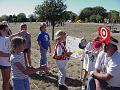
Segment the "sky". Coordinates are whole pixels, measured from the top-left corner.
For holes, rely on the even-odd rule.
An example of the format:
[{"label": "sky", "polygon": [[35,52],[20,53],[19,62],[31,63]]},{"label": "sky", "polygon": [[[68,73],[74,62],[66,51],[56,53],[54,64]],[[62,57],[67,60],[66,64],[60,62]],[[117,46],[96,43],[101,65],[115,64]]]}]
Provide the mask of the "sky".
[{"label": "sky", "polygon": [[[23,13],[25,13],[27,17],[31,14],[33,14],[34,10],[35,10],[35,6],[38,5],[42,4],[43,0],[0,0],[0,16],[3,15],[11,15],[15,14],[16,15],[22,12]],[[105,8],[106,9],[108,10],[106,11],[112,10],[116,10],[120,12],[120,0],[66,0],[65,4],[67,5],[67,10],[72,11],[75,13],[79,15],[80,11],[86,7],[90,7],[101,6]]]}]

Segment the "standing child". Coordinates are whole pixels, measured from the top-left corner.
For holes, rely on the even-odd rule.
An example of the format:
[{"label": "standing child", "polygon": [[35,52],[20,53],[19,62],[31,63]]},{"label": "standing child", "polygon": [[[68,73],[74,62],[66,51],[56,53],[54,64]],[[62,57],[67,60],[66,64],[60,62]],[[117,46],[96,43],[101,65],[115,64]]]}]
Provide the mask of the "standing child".
[{"label": "standing child", "polygon": [[[51,53],[50,39],[49,35],[46,31],[46,24],[44,24],[40,26],[40,32],[37,39],[40,49],[41,58],[40,61],[40,66],[45,65],[47,66],[47,52],[49,47],[49,52]],[[46,73],[48,72],[43,72]]]},{"label": "standing child", "polygon": [[21,38],[22,36],[25,40],[25,48],[23,52],[24,52],[25,62],[26,66],[28,67],[32,67],[31,62],[31,36],[27,31],[27,24],[23,23],[22,23],[20,27],[22,28],[20,29],[26,32],[22,33]]},{"label": "standing child", "polygon": [[59,71],[58,76],[59,89],[63,90],[65,87],[65,81],[66,73],[67,63],[69,58],[71,54],[71,52],[67,52],[66,48],[64,44],[64,43],[66,40],[66,33],[64,31],[60,30],[56,33],[56,43],[53,55],[53,58],[56,59],[56,63],[58,67]]},{"label": "standing child", "polygon": [[28,75],[36,72],[40,70],[46,70],[45,66],[37,68],[27,68],[25,64],[24,55],[23,50],[24,52],[24,42],[25,42],[23,38],[21,37],[15,37],[11,40],[10,49],[12,50],[10,50],[12,54],[11,55],[10,59],[11,63],[12,76],[13,86],[13,90],[30,90],[29,84]]}]

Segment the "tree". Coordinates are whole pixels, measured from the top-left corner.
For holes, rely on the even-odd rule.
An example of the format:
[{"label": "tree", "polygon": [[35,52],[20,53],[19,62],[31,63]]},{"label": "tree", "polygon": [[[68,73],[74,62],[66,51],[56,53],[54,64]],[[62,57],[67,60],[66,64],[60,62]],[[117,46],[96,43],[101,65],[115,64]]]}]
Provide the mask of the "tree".
[{"label": "tree", "polygon": [[120,23],[120,14],[119,16],[119,25]]},{"label": "tree", "polygon": [[13,16],[11,15],[8,16],[8,21],[11,22],[13,22]]},{"label": "tree", "polygon": [[108,15],[109,18],[113,21],[118,21],[119,19],[119,12],[114,10],[110,10],[109,14]]},{"label": "tree", "polygon": [[34,14],[32,14],[27,17],[29,17],[29,21],[32,22],[36,22],[37,18]]},{"label": "tree", "polygon": [[13,18],[13,22],[15,22],[16,24],[17,20],[17,17],[14,13]]},{"label": "tree", "polygon": [[76,14],[71,11],[65,11],[63,15],[63,18],[65,21],[70,20],[73,22],[75,22],[75,20],[77,16],[77,14]]},{"label": "tree", "polygon": [[23,13],[19,13],[17,16],[17,21],[20,22],[26,22],[27,20],[26,15]]},{"label": "tree", "polygon": [[[93,21],[97,20],[98,21],[100,19],[106,18],[107,16],[107,11],[106,13],[107,10],[102,7],[98,6],[92,8],[90,7],[84,8],[81,12],[79,16],[82,21],[87,21],[85,20],[90,21],[92,20]],[[95,18],[96,16],[96,20]],[[95,20],[93,20],[93,19],[94,19]]]},{"label": "tree", "polygon": [[90,17],[93,13],[93,8],[89,7],[85,8],[81,11],[81,12],[79,16],[79,18],[83,21],[85,21],[87,18],[88,22]]},{"label": "tree", "polygon": [[0,21],[1,23],[2,19],[0,16]]},{"label": "tree", "polygon": [[91,15],[90,17],[90,21],[95,22],[96,22],[96,15]]},{"label": "tree", "polygon": [[1,21],[8,21],[8,16],[6,15],[2,15],[1,17]]},{"label": "tree", "polygon": [[99,22],[100,21],[104,18],[102,16],[98,14],[97,16],[96,14],[96,20],[98,24]]},{"label": "tree", "polygon": [[93,7],[93,11],[94,15],[99,15],[103,17],[104,18],[108,17],[107,16],[107,10],[103,8],[105,7],[96,6],[97,7]]},{"label": "tree", "polygon": [[44,20],[47,20],[51,23],[52,27],[52,40],[54,40],[54,28],[57,22],[59,21],[63,18],[63,14],[67,7],[64,3],[64,1],[62,0],[44,0],[44,1],[41,5],[37,5],[35,8],[35,13],[38,15],[40,15],[38,16]]}]

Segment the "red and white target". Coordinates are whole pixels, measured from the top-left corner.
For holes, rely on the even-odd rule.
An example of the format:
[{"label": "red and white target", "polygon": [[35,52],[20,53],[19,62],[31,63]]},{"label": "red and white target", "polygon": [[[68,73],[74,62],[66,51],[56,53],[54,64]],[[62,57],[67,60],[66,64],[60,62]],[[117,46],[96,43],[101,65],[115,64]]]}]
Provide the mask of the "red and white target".
[{"label": "red and white target", "polygon": [[100,30],[101,37],[104,39],[106,39],[108,36],[108,30],[104,27],[103,26]]},{"label": "red and white target", "polygon": [[98,34],[100,38],[101,42],[106,42],[104,43],[108,44],[110,40],[110,31],[108,27],[104,27],[100,26],[98,29]]}]

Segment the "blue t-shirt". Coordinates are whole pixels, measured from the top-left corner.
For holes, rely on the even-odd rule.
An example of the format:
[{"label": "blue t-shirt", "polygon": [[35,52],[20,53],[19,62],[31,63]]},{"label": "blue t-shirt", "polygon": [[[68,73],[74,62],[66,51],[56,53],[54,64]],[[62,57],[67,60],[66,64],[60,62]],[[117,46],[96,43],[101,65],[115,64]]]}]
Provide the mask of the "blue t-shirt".
[{"label": "blue t-shirt", "polygon": [[44,32],[40,32],[37,39],[38,43],[40,43],[41,44],[43,48],[48,49],[49,43],[50,38],[48,33]]}]

